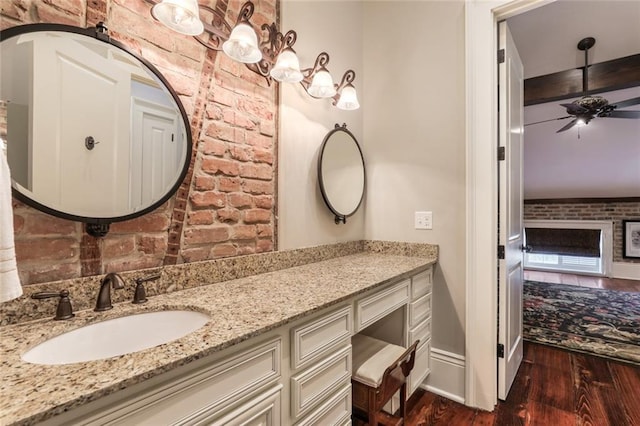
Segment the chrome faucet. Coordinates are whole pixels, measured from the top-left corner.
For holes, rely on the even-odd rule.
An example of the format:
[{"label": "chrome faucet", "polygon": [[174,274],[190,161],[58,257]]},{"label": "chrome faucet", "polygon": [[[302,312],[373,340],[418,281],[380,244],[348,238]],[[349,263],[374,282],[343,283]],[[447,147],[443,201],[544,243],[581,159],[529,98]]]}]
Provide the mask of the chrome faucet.
[{"label": "chrome faucet", "polygon": [[96,306],[94,311],[105,311],[113,308],[111,300],[111,287],[115,290],[124,288],[124,281],[122,277],[115,273],[109,273],[102,279],[100,288],[97,299]]}]

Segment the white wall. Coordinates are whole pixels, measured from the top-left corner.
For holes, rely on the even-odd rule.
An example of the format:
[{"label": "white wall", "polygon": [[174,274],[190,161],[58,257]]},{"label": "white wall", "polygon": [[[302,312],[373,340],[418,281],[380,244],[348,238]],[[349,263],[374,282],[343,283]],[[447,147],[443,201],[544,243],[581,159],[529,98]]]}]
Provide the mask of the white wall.
[{"label": "white wall", "polygon": [[[364,67],[366,71],[363,95],[364,129],[368,158],[368,183],[365,231],[366,239],[420,242],[440,245],[440,255],[435,277],[433,307],[433,347],[464,356],[465,292],[465,133],[464,1],[395,2],[366,2],[364,9]],[[433,211],[433,230],[414,230],[414,211]]]},{"label": "white wall", "polygon": [[[362,108],[356,112],[343,112],[329,106],[329,102],[311,100],[299,86],[283,86],[281,90],[279,165],[279,248],[284,249],[360,239],[388,240],[431,243],[440,245],[440,256],[435,277],[433,307],[433,347],[456,358],[465,359],[465,124],[464,1],[443,1],[309,2],[287,1],[282,3],[282,29],[296,29],[299,37],[295,47],[304,66],[310,66],[319,52],[326,49],[331,56],[330,70],[336,79],[350,66],[357,72],[356,84]],[[346,122],[363,147],[367,171],[367,191],[362,209],[344,225],[334,226],[333,217],[322,201],[316,178],[317,153],[324,136],[335,124]],[[433,230],[414,230],[414,211],[433,211]],[[432,376],[436,383],[460,383],[464,375],[464,363],[457,359],[458,378],[439,377],[440,371],[433,371]],[[439,385],[440,390],[458,396],[464,395],[464,390],[456,386],[446,389]]]},{"label": "white wall", "polygon": [[[368,162],[367,144],[362,131],[362,109],[354,111],[342,111],[331,105],[331,100],[317,100],[308,96],[300,85],[280,84],[280,114],[278,176],[278,248],[282,250],[364,239],[364,215],[366,199],[354,216],[347,218],[347,224],[334,224],[334,216],[324,203],[317,181],[317,162],[319,150],[326,134],[337,124],[345,123],[358,141]],[[302,68],[312,68],[318,54],[325,50],[330,56],[328,68],[337,84],[347,69],[353,69],[356,73],[354,85],[361,97],[363,77],[362,40],[362,2],[282,1],[281,6],[281,28],[283,32],[293,29],[299,34],[295,46]]]}]

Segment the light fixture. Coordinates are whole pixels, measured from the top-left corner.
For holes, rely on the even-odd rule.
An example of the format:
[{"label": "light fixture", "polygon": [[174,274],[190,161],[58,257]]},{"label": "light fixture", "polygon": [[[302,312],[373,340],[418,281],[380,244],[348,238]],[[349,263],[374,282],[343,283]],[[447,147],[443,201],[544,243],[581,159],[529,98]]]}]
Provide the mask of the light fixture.
[{"label": "light fixture", "polygon": [[352,83],[355,78],[355,72],[352,70],[348,70],[343,77],[343,78],[337,89],[338,93],[337,98],[334,102],[338,109],[349,110],[354,110],[360,107],[357,97],[356,90]]},{"label": "light fixture", "polygon": [[311,82],[309,83],[303,80],[303,85],[310,96],[318,98],[328,98],[332,97],[337,93],[331,76],[326,67],[329,61],[329,56],[326,52],[322,52],[317,58],[313,68],[306,70],[310,78],[311,76]]},{"label": "light fixture", "polygon": [[[263,41],[250,22],[254,9],[254,4],[249,0],[241,7],[235,26],[231,27],[226,21],[224,14],[221,10],[204,5],[198,5],[197,0],[145,0],[152,5],[152,16],[166,26],[181,33],[193,35],[204,47],[226,53],[229,57],[244,64],[250,70],[264,77],[269,85],[274,81],[290,83],[299,82],[310,96],[317,98],[334,98],[333,105],[344,110],[351,110],[359,108],[355,87],[352,84],[355,74],[351,69],[345,73],[340,84],[336,85],[326,67],[330,56],[325,52],[319,54],[313,67],[301,70],[299,60],[293,47],[298,34],[292,30],[284,34],[279,31],[275,23],[262,25],[260,30],[267,35]],[[199,20],[199,10],[204,10],[205,22]]]},{"label": "light fixture", "polygon": [[154,18],[173,30],[182,34],[195,36],[201,34],[204,30],[204,26],[199,17],[199,10],[197,0],[163,0],[159,3],[154,5],[151,10],[151,13]]}]

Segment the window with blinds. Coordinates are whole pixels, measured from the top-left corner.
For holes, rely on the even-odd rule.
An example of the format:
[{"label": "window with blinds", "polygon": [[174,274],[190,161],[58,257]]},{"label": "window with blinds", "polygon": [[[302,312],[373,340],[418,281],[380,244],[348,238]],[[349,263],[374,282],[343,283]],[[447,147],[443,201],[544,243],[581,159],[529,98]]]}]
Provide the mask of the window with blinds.
[{"label": "window with blinds", "polygon": [[524,229],[526,245],[531,250],[524,255],[524,268],[570,272],[580,272],[596,274],[604,274],[604,269],[602,252],[603,240],[601,230],[597,229],[528,228]]}]

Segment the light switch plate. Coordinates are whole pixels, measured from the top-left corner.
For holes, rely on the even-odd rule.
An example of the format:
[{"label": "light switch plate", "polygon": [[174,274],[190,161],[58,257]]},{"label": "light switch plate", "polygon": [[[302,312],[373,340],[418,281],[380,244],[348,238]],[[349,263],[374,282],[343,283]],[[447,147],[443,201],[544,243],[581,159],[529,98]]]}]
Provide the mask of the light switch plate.
[{"label": "light switch plate", "polygon": [[433,223],[433,217],[431,211],[416,211],[415,214],[415,229],[432,229]]}]

